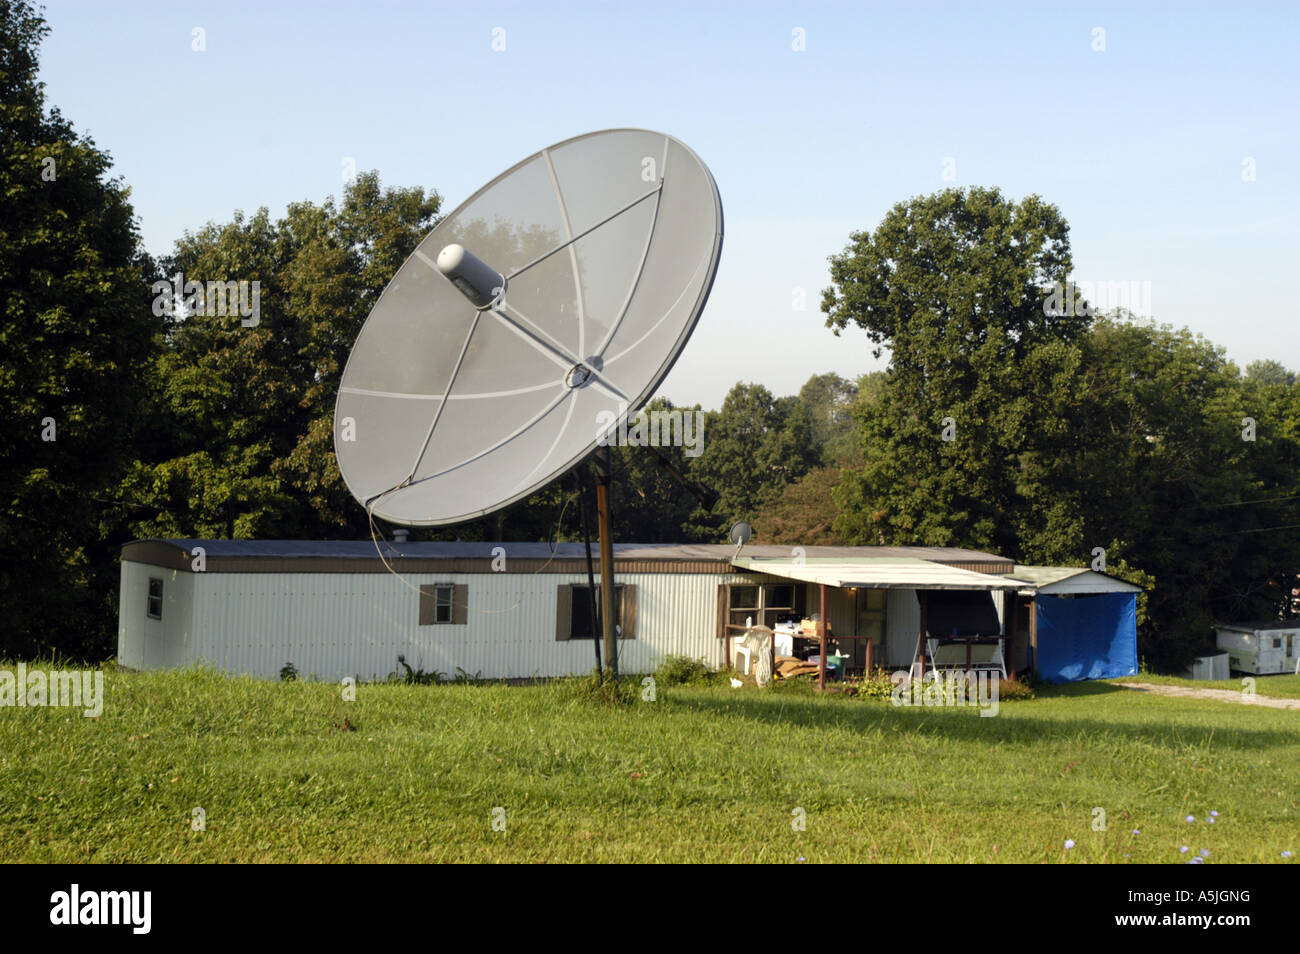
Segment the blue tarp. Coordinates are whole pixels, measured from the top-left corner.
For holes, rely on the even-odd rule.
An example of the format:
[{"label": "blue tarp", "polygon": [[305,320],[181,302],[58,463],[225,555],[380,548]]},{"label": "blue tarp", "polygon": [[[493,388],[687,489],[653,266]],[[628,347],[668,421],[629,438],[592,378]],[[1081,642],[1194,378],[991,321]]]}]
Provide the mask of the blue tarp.
[{"label": "blue tarp", "polygon": [[1112,593],[1082,596],[1052,596],[1039,593],[1037,600],[1037,668],[1041,676],[1049,682],[1065,682],[1135,675],[1137,671],[1136,625],[1136,593]]}]

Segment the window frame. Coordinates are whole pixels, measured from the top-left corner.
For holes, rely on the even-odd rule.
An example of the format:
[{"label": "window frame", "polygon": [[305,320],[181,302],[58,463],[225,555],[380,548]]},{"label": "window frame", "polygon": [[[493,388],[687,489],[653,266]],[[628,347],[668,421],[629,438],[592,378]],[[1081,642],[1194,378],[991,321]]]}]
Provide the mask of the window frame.
[{"label": "window frame", "polygon": [[434,624],[441,625],[451,624],[454,618],[455,588],[454,584],[435,584],[433,592],[434,608]]},{"label": "window frame", "polygon": [[[585,643],[592,639],[603,639],[603,632],[590,635],[575,635],[573,631],[574,618],[573,605],[579,591],[583,593],[584,604],[589,598],[586,594],[589,585],[584,582],[557,585],[557,608],[556,641],[568,641]],[[616,624],[619,640],[635,640],[637,636],[637,584],[615,582],[616,610]],[[601,583],[595,585],[598,603],[600,599]]]},{"label": "window frame", "polygon": [[[150,576],[148,580],[146,610],[146,619],[161,620],[164,604],[165,582],[163,578]],[[154,583],[157,583],[157,594],[154,593]]]},{"label": "window frame", "polygon": [[[800,614],[800,596],[805,592],[802,585],[796,581],[767,579],[759,582],[747,582],[719,584],[719,638],[729,638],[728,625],[735,627],[741,626],[747,617],[752,618],[757,625],[775,626],[779,617]],[[748,606],[738,605],[740,601],[736,599],[737,591],[742,589],[753,589],[756,603]],[[776,590],[789,589],[790,603],[775,603],[769,599]]]},{"label": "window frame", "polygon": [[[418,626],[433,626],[466,625],[468,621],[468,584],[443,581],[419,585]],[[446,610],[446,618],[439,619],[439,610]],[[442,595],[450,591],[447,603],[442,600]]]}]

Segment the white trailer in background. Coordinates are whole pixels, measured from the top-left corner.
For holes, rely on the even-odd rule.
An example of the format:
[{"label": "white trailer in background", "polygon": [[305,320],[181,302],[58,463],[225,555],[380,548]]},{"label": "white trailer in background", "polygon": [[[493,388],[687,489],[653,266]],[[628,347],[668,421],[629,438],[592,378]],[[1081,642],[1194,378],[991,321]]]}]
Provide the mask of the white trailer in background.
[{"label": "white trailer in background", "polygon": [[1230,658],[1230,665],[1233,670],[1258,675],[1300,672],[1300,619],[1294,620],[1215,624],[1218,648],[1225,651]]}]

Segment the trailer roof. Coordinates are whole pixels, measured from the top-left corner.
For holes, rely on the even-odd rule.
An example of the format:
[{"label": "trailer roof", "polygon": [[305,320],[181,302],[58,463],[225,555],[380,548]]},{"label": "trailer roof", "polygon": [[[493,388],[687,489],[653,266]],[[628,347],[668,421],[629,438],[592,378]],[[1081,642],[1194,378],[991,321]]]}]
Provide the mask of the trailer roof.
[{"label": "trailer roof", "polygon": [[1286,620],[1272,620],[1255,622],[1233,623],[1214,623],[1214,628],[1247,633],[1280,630],[1295,630],[1300,629],[1300,618]]},{"label": "trailer roof", "polygon": [[1017,564],[1008,576],[1029,584],[1028,589],[1049,595],[1076,594],[1080,595],[1121,592],[1142,592],[1142,587],[1085,567],[1064,567]]},{"label": "trailer roof", "polygon": [[[172,539],[154,538],[129,542],[122,547],[122,560],[187,570],[194,555],[201,549],[208,572],[386,572],[382,560],[397,561],[406,570],[424,569],[451,572],[487,572],[495,558],[504,554],[510,571],[536,572],[542,564],[556,572],[571,572],[577,563],[585,564],[585,547],[580,543],[464,541],[416,542],[369,541]],[[614,544],[617,572],[737,572],[744,560],[752,558],[793,561],[796,557],[810,563],[854,564],[875,560],[925,562],[977,572],[997,574],[1011,571],[1014,561],[990,553],[946,547],[914,547],[746,546],[738,558],[735,546],[727,544]]]}]

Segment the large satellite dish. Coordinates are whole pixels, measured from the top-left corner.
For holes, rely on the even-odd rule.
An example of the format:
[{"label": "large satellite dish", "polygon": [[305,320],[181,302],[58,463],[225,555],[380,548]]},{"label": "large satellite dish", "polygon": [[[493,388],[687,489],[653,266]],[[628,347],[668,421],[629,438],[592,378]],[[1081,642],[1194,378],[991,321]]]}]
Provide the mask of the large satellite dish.
[{"label": "large satellite dish", "polygon": [[397,272],[366,320],[344,370],[334,416],[337,464],[350,491],[372,514],[393,523],[426,526],[454,524],[486,515],[526,497],[579,464],[618,423],[641,408],[663,381],[693,330],[715,278],[723,234],[722,207],[713,176],[693,151],[672,136],[644,130],[616,129],[582,135],[542,150],[497,177],[442,220]]}]

